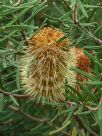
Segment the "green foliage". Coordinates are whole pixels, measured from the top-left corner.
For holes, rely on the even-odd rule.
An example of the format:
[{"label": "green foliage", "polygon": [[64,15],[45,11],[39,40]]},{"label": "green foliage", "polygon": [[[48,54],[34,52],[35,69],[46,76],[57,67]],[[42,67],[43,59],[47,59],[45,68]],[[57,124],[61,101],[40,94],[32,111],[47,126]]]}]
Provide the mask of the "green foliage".
[{"label": "green foliage", "polygon": [[[102,136],[102,99],[101,101],[102,93],[102,63],[101,65],[102,57],[102,30],[102,21],[101,17],[102,9],[102,1],[91,0],[50,0],[46,1],[42,0],[0,0],[0,135],[5,136],[47,136],[51,135],[56,136]],[[87,83],[83,83],[78,82],[83,93],[77,91],[66,83],[65,85],[66,95],[66,101],[58,104],[52,103],[48,103],[44,106],[32,102],[27,99],[23,99],[24,96],[21,97],[23,91],[20,86],[19,71],[19,55],[21,55],[27,44],[26,40],[33,35],[44,26],[51,26],[56,27],[64,31],[66,37],[70,38],[73,43],[69,46],[74,46],[86,49],[84,52],[90,59],[92,64],[91,68],[92,70],[92,75],[90,75],[77,68],[70,68],[74,71],[81,74],[90,79]],[[59,40],[59,41],[64,39],[65,37]]]}]

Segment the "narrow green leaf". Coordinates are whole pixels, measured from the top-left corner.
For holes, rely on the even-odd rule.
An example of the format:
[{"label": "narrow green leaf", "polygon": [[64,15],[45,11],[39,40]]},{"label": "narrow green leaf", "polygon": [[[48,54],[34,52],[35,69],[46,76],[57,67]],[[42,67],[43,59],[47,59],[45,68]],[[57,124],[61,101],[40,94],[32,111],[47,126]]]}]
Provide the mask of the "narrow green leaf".
[{"label": "narrow green leaf", "polygon": [[98,120],[101,121],[102,121],[102,104],[101,104],[97,112]]},{"label": "narrow green leaf", "polygon": [[74,115],[80,114],[83,110],[84,106],[83,108],[83,105],[81,105],[77,108],[79,109],[75,111]]},{"label": "narrow green leaf", "polygon": [[20,89],[20,85],[19,76],[19,68],[17,68],[16,73],[16,82],[18,89]]},{"label": "narrow green leaf", "polygon": [[88,56],[90,59],[92,61],[97,64],[100,68],[102,68],[102,64],[98,61],[96,56],[91,55],[91,54],[84,50],[84,54]]},{"label": "narrow green leaf", "polygon": [[63,126],[55,130],[50,132],[49,135],[53,135],[60,132],[64,129],[72,122],[69,121],[71,120],[67,121],[67,123]]},{"label": "narrow green leaf", "polygon": [[58,43],[64,41],[62,40],[66,39],[66,36],[64,36],[60,38],[56,41]]},{"label": "narrow green leaf", "polygon": [[19,29],[38,29],[38,27],[32,25],[28,25],[22,24],[20,25],[14,25],[2,27],[0,27],[0,31],[4,31],[10,29],[8,30],[14,29],[12,30]]},{"label": "narrow green leaf", "polygon": [[79,84],[81,88],[83,93],[81,94],[84,95],[83,98],[85,100],[87,100],[87,97],[91,99],[89,100],[95,101],[96,99],[94,95],[92,94],[90,90],[81,83],[79,83]]},{"label": "narrow green leaf", "polygon": [[96,23],[97,22],[94,22],[90,23],[80,23],[80,25],[85,26],[90,26],[94,27]]},{"label": "narrow green leaf", "polygon": [[92,112],[90,111],[86,111],[78,113],[78,115],[83,115],[90,114]]},{"label": "narrow green leaf", "polygon": [[88,83],[88,84],[96,86],[102,86],[102,81],[91,81],[86,83]]},{"label": "narrow green leaf", "polygon": [[71,0],[71,4],[70,7],[71,7],[75,6],[76,2],[76,0]]},{"label": "narrow green leaf", "polygon": [[97,6],[93,5],[83,4],[84,7],[89,8],[101,8],[101,6],[95,5]]},{"label": "narrow green leaf", "polygon": [[73,68],[72,66],[71,70],[75,71],[90,79],[95,81],[97,79],[91,76],[87,73],[77,68]]},{"label": "narrow green leaf", "polygon": [[0,39],[0,43],[1,42],[9,38],[17,32],[17,30],[15,30],[13,31],[4,37],[5,38]]},{"label": "narrow green leaf", "polygon": [[78,132],[76,128],[77,127],[73,127],[72,131],[72,135],[70,136],[77,136]]},{"label": "narrow green leaf", "polygon": [[10,99],[14,102],[15,105],[19,106],[19,104],[13,95],[9,95]]},{"label": "narrow green leaf", "polygon": [[60,15],[63,15],[64,13],[57,5],[54,1],[53,4],[56,9]]},{"label": "narrow green leaf", "polygon": [[2,118],[0,118],[0,122],[6,120],[10,119],[11,117],[11,116],[15,113],[11,112],[9,114],[7,110],[7,115],[6,116],[2,116]]},{"label": "narrow green leaf", "polygon": [[88,56],[94,63],[95,61],[95,57],[85,50],[84,49],[84,54]]},{"label": "narrow green leaf", "polygon": [[88,15],[86,9],[84,7],[83,3],[79,0],[78,0],[79,6],[83,14],[87,17],[88,17]]},{"label": "narrow green leaf", "polygon": [[[66,91],[68,91],[70,93],[70,95],[72,95],[74,97],[74,95],[75,95],[75,97],[77,97],[77,99],[78,99],[81,101],[83,100],[82,96],[79,91],[79,92],[74,88],[68,85],[65,86]],[[73,94],[75,94],[73,95]]]},{"label": "narrow green leaf", "polygon": [[34,6],[30,6],[24,9],[12,20],[7,24],[5,24],[7,25],[3,27],[8,27],[13,24],[23,15],[31,8]]},{"label": "narrow green leaf", "polygon": [[44,4],[47,2],[45,1],[41,4],[39,4],[39,6],[33,10],[32,15],[27,18],[24,22],[25,23],[26,23],[34,18],[35,15],[41,11],[46,7],[48,6]]},{"label": "narrow green leaf", "polygon": [[102,30],[102,25],[100,25],[94,32],[95,35],[99,30]]},{"label": "narrow green leaf", "polygon": [[2,93],[0,93],[0,112],[4,111],[3,110],[3,100],[4,98]]}]

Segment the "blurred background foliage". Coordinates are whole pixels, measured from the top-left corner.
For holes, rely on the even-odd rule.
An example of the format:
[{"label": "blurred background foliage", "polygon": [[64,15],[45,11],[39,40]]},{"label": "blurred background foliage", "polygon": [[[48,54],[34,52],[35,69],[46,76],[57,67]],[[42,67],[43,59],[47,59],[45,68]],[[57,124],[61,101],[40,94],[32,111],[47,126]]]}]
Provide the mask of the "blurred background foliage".
[{"label": "blurred background foliage", "polygon": [[[100,0],[48,0],[0,0],[0,136],[48,136],[50,135],[55,136],[102,136],[102,80],[102,42],[102,1]],[[79,82],[80,86],[83,91],[81,94],[71,87],[65,84],[65,88],[67,93],[67,100],[63,103],[54,104],[52,103],[47,103],[44,107],[40,104],[33,103],[26,99],[22,96],[23,91],[20,86],[19,73],[19,55],[22,54],[22,50],[27,46],[27,41],[30,37],[38,32],[43,26],[51,26],[56,27],[62,30],[68,38],[70,38],[72,42],[72,46],[80,47],[85,49],[85,53],[90,59],[92,63],[92,71],[93,75],[91,76],[84,72],[78,69],[73,68],[73,70],[89,78],[90,82],[88,83],[87,87],[80,83]]]}]

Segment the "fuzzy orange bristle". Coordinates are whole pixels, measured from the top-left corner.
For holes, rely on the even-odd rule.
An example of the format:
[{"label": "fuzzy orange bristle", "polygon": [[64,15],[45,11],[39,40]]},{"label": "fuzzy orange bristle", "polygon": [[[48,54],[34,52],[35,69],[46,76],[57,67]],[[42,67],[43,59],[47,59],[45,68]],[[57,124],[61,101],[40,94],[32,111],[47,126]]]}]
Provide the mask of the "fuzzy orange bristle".
[{"label": "fuzzy orange bristle", "polygon": [[57,29],[49,27],[46,27],[41,30],[34,36],[29,40],[30,45],[33,46],[33,45],[37,47],[48,46],[52,46],[53,45],[57,47],[65,46],[65,45],[69,44],[69,40],[66,38],[61,42],[57,42],[57,41],[65,36],[63,32],[62,32]]}]

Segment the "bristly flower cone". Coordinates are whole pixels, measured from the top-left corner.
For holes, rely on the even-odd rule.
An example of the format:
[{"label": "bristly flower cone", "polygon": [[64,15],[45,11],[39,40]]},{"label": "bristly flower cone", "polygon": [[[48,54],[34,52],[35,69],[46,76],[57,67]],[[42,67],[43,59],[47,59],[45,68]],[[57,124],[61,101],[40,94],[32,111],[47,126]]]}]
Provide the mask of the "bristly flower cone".
[{"label": "bristly flower cone", "polygon": [[71,66],[75,67],[77,66],[81,67],[80,63],[77,63],[77,61],[81,61],[81,56],[77,57],[80,51],[80,55],[82,51],[78,49],[74,48],[63,50],[63,47],[68,46],[70,43],[69,39],[65,38],[65,39],[59,42],[57,42],[57,41],[65,36],[63,32],[61,32],[57,29],[49,27],[45,27],[29,40],[29,45],[26,50],[24,55],[21,60],[20,71],[20,73],[21,83],[26,92],[30,99],[36,101],[37,103],[42,102],[43,104],[46,102],[57,102],[66,100],[65,99],[64,93],[65,95],[64,83],[65,85],[65,79],[67,79],[69,85],[73,87],[77,86],[76,85],[76,80],[78,79],[80,80],[78,75],[74,72],[70,70]]}]

